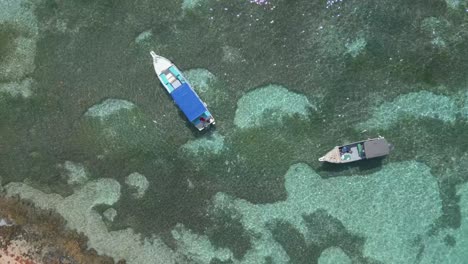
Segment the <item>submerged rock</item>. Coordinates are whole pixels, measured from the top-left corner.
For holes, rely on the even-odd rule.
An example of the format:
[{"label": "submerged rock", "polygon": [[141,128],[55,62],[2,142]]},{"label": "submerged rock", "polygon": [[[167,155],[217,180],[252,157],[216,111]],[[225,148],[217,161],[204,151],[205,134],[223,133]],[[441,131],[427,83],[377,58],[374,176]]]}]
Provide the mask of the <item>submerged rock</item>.
[{"label": "submerged rock", "polygon": [[33,93],[33,86],[34,82],[31,78],[27,78],[17,82],[14,82],[0,83],[0,93],[8,94],[9,95],[13,97],[18,97],[29,98]]},{"label": "submerged rock", "polygon": [[197,7],[197,6],[201,6],[204,0],[183,0],[182,5],[182,10],[184,11],[191,10]]},{"label": "submerged rock", "polygon": [[198,92],[196,93],[205,94],[211,92],[213,92],[212,81],[216,81],[216,77],[209,71],[205,69],[199,68],[195,69],[193,69],[186,71],[184,71],[184,75],[187,79],[191,85]]},{"label": "submerged rock", "polygon": [[297,114],[300,118],[307,118],[310,109],[315,109],[315,106],[311,104],[306,96],[292,92],[281,86],[277,85],[271,85],[259,88],[247,93],[238,102],[234,122],[237,127],[242,128],[258,127],[268,124],[276,123],[281,124],[283,117],[292,116]]},{"label": "submerged rock", "polygon": [[69,161],[67,161],[62,165],[63,169],[65,169],[65,175],[64,175],[67,179],[67,183],[70,185],[81,185],[87,182],[88,178],[87,171],[85,167],[82,164]]},{"label": "submerged rock", "polygon": [[224,140],[224,136],[220,135],[219,133],[215,132],[212,136],[200,138],[195,140],[191,140],[183,145],[181,146],[182,150],[191,155],[199,157],[200,156],[202,157],[206,155],[213,154],[217,155],[221,153],[225,149]]},{"label": "submerged rock", "polygon": [[461,7],[461,6],[465,6],[466,7],[467,3],[468,4],[466,0],[445,0],[446,3],[449,8],[457,10],[455,9],[457,9]]},{"label": "submerged rock", "polygon": [[223,58],[222,56],[223,61],[233,63],[237,62],[241,62],[245,61],[239,48],[234,47],[230,46],[223,46],[222,50],[223,54]]},{"label": "submerged rock", "polygon": [[137,44],[141,44],[151,39],[153,35],[151,31],[152,30],[148,30],[141,33],[136,37],[135,41]]},{"label": "submerged rock", "polygon": [[128,185],[133,189],[137,190],[136,191],[136,192],[132,194],[137,198],[142,198],[144,195],[147,189],[148,189],[149,183],[145,176],[137,172],[135,172],[126,177],[125,182]]},{"label": "submerged rock", "polygon": [[102,120],[112,115],[117,113],[121,110],[130,110],[136,108],[136,106],[131,102],[125,100],[117,99],[107,99],[103,101],[103,102],[93,106],[86,111],[85,116],[93,117],[98,118]]},{"label": "submerged rock", "polygon": [[365,48],[367,44],[367,41],[363,38],[361,37],[356,39],[351,42],[346,43],[345,46],[347,50],[346,50],[345,54],[349,54],[354,58],[361,54],[362,52]]},{"label": "submerged rock", "polygon": [[112,222],[117,215],[117,211],[113,208],[110,208],[105,211],[104,211],[103,215],[108,221]]}]

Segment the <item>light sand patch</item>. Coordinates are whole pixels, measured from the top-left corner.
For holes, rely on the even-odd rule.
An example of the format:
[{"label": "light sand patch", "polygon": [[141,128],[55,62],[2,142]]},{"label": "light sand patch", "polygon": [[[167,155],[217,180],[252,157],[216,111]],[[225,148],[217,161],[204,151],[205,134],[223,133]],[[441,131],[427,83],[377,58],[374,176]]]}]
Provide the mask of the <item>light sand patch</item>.
[{"label": "light sand patch", "polygon": [[[464,183],[457,193],[461,198],[459,203],[461,214],[461,227],[455,230],[442,230],[435,236],[425,238],[424,243],[424,249],[420,264],[443,263],[464,264],[468,259],[468,205],[468,183]],[[454,240],[455,244],[450,246],[448,241],[451,237]]]},{"label": "light sand patch", "polygon": [[85,116],[88,116],[103,119],[111,115],[116,113],[121,110],[125,109],[129,110],[135,108],[136,106],[131,102],[125,100],[117,99],[106,99],[106,100],[89,108],[85,114]]},{"label": "light sand patch", "polygon": [[400,118],[431,118],[440,120],[445,122],[452,123],[456,120],[456,117],[460,110],[457,106],[454,100],[450,97],[442,95],[437,95],[427,91],[419,91],[421,92],[410,93],[398,96],[396,99],[390,102],[385,102],[373,110],[371,110],[373,113],[370,119],[357,125],[357,130],[368,129],[387,129],[400,120]]},{"label": "light sand patch", "polygon": [[183,151],[191,155],[199,157],[199,156],[203,157],[203,156],[212,154],[217,155],[221,153],[225,148],[224,141],[224,137],[217,132],[216,132],[208,137],[198,138],[200,139],[191,140],[186,143],[181,147]]},{"label": "light sand patch", "polygon": [[267,124],[276,123],[281,124],[284,117],[297,115],[304,119],[308,116],[310,109],[315,109],[315,106],[311,104],[306,96],[292,92],[281,86],[277,85],[270,85],[268,86],[259,88],[249,92],[238,101],[234,122],[237,127],[242,128],[258,127]]},{"label": "light sand patch", "polygon": [[298,164],[291,166],[286,175],[286,188],[289,196],[286,201],[263,205],[259,204],[255,205],[241,199],[236,199],[219,192],[214,199],[215,206],[239,212],[243,226],[249,233],[256,234],[253,240],[253,248],[246,254],[245,263],[255,263],[247,261],[252,255],[256,258],[270,256],[275,262],[284,263],[286,254],[279,244],[273,240],[270,230],[265,226],[276,219],[292,223],[302,234],[307,235],[307,227],[303,221],[302,215],[311,214],[320,209],[324,210],[334,217],[340,220],[350,233],[364,237],[366,241],[364,249],[364,256],[386,263],[413,263],[417,257],[419,248],[414,242],[417,237],[425,233],[428,229],[441,214],[441,203],[437,182],[430,172],[430,168],[421,163],[413,162],[403,162],[386,165],[381,171],[365,176],[354,176],[323,179],[305,164]]},{"label": "light sand patch", "polygon": [[322,252],[319,258],[318,263],[319,264],[351,264],[352,262],[350,258],[339,248],[333,247],[329,248],[328,248]]}]

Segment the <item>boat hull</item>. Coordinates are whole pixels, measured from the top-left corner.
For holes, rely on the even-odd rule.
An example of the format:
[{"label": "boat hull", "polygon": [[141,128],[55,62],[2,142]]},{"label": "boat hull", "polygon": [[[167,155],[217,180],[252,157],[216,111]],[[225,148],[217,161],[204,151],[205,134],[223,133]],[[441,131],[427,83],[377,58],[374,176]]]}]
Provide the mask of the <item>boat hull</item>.
[{"label": "boat hull", "polygon": [[348,163],[363,160],[386,156],[390,153],[391,145],[387,142],[385,138],[381,137],[377,138],[371,139],[355,142],[340,146],[336,146],[331,150],[319,159],[320,162],[339,163]]},{"label": "boat hull", "polygon": [[200,98],[182,74],[180,70],[169,60],[151,51],[151,55],[153,59],[153,64],[155,72],[160,82],[190,122],[200,131],[209,127],[210,126],[215,124],[215,119],[209,111],[206,104]]}]

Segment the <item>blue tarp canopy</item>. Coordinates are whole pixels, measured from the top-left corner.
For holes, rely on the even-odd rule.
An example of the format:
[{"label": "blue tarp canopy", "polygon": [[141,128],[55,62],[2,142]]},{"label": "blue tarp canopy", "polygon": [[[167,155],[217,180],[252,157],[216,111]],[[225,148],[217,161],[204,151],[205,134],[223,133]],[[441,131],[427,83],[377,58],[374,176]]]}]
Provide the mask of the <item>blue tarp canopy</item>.
[{"label": "blue tarp canopy", "polygon": [[207,109],[201,100],[198,96],[187,83],[181,83],[183,84],[176,89],[170,94],[176,103],[190,121],[192,122],[205,112]]}]

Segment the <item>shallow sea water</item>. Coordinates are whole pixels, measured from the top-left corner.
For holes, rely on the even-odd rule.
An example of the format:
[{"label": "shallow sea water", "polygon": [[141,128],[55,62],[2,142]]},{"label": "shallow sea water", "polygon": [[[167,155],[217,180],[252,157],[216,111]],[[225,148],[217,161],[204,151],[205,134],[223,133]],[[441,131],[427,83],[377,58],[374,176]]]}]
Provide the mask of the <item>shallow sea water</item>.
[{"label": "shallow sea water", "polygon": [[[468,30],[468,0],[366,1],[284,0],[254,1],[188,0],[180,1],[144,0],[132,1],[0,0],[0,183],[5,193],[32,200],[39,207],[55,210],[68,221],[68,226],[89,236],[88,246],[103,254],[134,263],[466,263],[468,242]],[[151,50],[173,61],[184,73],[216,118],[216,127],[199,133],[185,120],[155,76],[150,55]],[[340,166],[319,163],[317,159],[336,145],[383,135],[395,147],[389,157]]]}]

